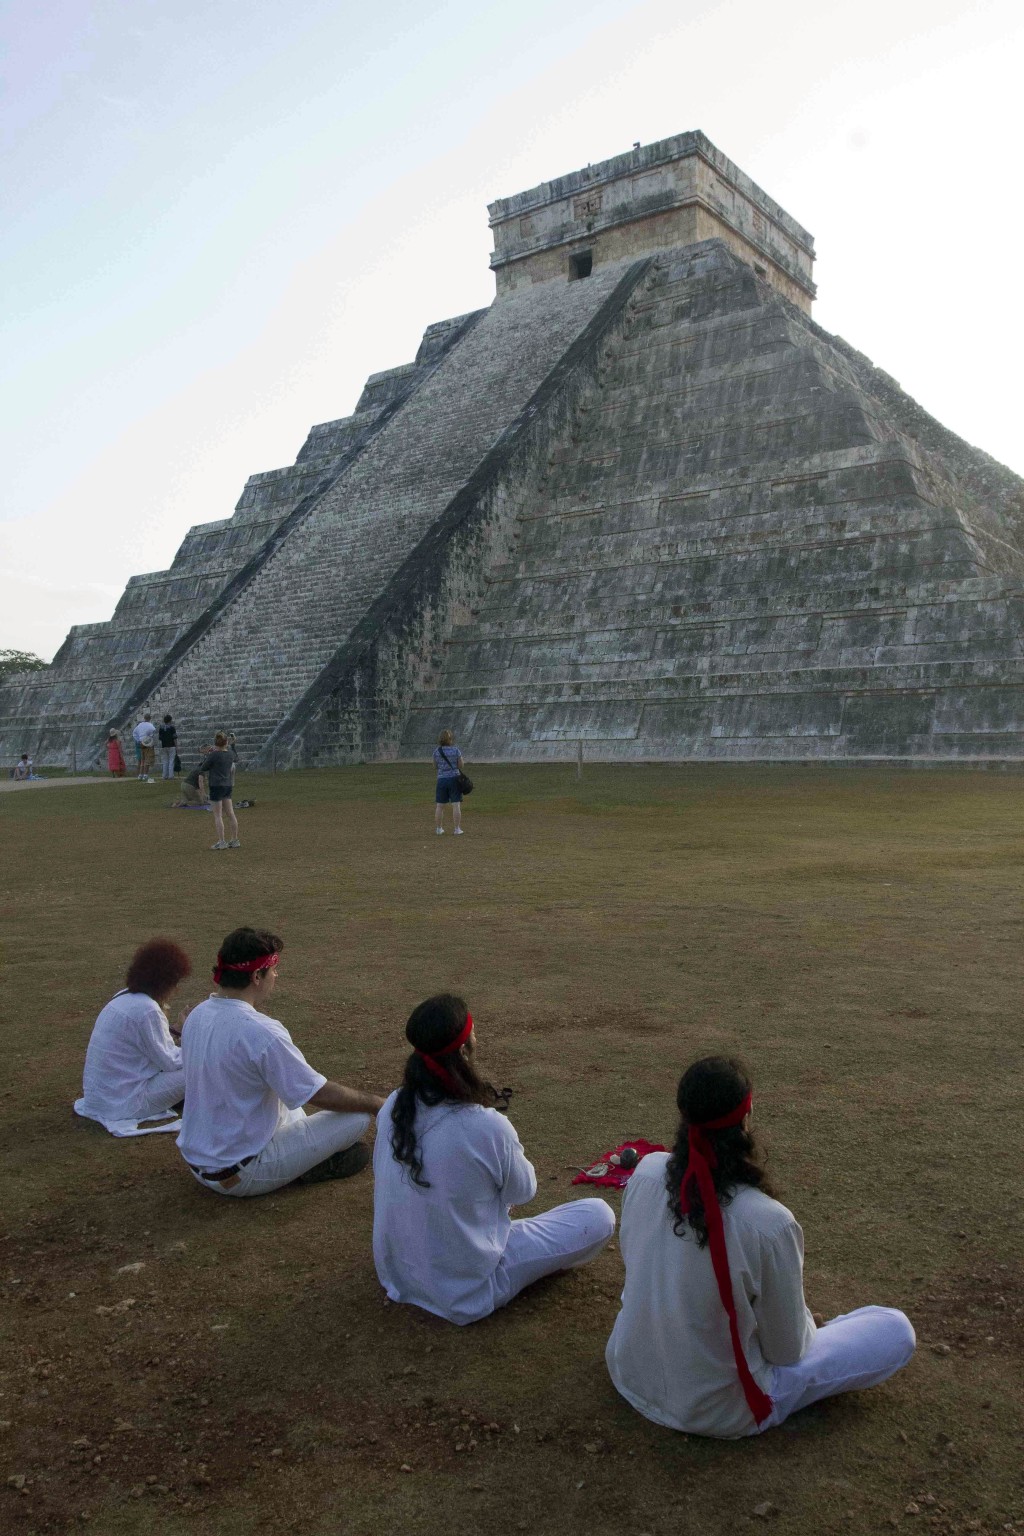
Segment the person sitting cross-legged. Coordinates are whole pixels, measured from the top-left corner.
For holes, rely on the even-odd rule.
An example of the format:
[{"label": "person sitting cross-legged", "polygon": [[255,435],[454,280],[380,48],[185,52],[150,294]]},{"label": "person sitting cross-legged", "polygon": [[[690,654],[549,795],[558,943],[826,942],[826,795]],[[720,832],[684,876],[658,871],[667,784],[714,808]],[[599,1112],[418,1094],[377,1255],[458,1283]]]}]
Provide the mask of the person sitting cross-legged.
[{"label": "person sitting cross-legged", "polygon": [[165,1010],[178,985],[192,973],[188,955],[173,941],[158,938],[146,942],[134,953],[125,978],[125,986],[103,1008],[96,1019],[86,1053],[82,1098],[75,1103],[76,1113],[107,1125],[140,1122],[167,1114],[183,1097],[185,1083],[177,1032],[169,1023]]},{"label": "person sitting cross-legged", "polygon": [[310,1067],[282,1024],[266,1012],[275,991],[282,939],[267,931],[243,926],[224,938],[214,970],[215,991],[186,1017],[181,1035],[186,1089],[182,1129],[176,1143],[197,1182],[214,1192],[239,1197],[262,1196],[293,1182],[312,1183],[354,1175],[369,1162],[369,1149],[361,1139],[382,1102],[380,1096],[339,1085]]},{"label": "person sitting cross-legged", "polygon": [[478,1076],[475,1066],[476,1032],[465,1004],[458,996],[438,995],[418,1005],[408,1020],[405,1033],[414,1050],[406,1062],[403,1085],[388,1098],[379,1114],[374,1156],[374,1258],[378,1276],[391,1301],[411,1303],[461,1326],[485,1318],[541,1277],[594,1260],[613,1235],[616,1216],[601,1198],[583,1198],[513,1222],[509,1209],[534,1199],[537,1189],[536,1175],[510,1122],[493,1106],[499,1095]]},{"label": "person sitting cross-legged", "polygon": [[606,1349],[607,1367],[617,1391],[645,1417],[670,1428],[710,1437],[739,1438],[777,1426],[797,1410],[826,1397],[881,1383],[909,1362],[917,1341],[904,1313],[882,1306],[866,1306],[818,1325],[803,1300],[803,1234],[793,1215],[773,1197],[751,1130],[751,1086],[745,1070],[733,1059],[710,1057],[696,1061],[681,1078],[676,1098],[682,1121],[672,1153],[649,1153],[630,1178],[623,1203],[619,1241],[626,1272],[621,1308]]}]

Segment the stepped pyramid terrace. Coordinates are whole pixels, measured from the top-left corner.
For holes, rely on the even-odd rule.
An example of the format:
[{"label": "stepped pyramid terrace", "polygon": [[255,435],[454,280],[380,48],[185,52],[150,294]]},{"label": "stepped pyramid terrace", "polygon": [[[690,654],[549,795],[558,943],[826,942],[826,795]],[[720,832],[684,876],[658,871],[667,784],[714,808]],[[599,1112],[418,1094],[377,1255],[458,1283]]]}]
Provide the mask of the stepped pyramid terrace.
[{"label": "stepped pyramid terrace", "polygon": [[583,742],[588,758],[628,761],[689,759],[1019,761],[1024,752],[1024,481],[941,426],[860,353],[813,322],[812,237],[701,134],[686,132],[491,204],[496,298],[489,308],[428,326],[412,364],[370,376],[352,416],[313,427],[294,464],[252,475],[231,518],[191,528],[169,570],[133,577],[109,622],[74,626],[50,667],[0,688],[0,740],[8,761],[28,750],[41,765],[97,762],[109,727],[128,728],[144,709],[173,713],[188,754],[220,727],[236,730],[241,757],[255,768],[426,757],[447,725],[470,761],[568,759]]}]

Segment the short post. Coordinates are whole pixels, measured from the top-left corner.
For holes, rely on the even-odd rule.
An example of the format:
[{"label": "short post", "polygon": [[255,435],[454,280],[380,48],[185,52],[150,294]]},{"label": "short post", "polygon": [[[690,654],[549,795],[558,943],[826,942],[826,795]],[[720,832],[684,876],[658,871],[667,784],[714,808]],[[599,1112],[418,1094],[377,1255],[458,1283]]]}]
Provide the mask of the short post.
[{"label": "short post", "polygon": [[583,741],[580,737],[577,744],[576,769],[576,777],[577,781],[581,780],[583,768]]},{"label": "short post", "polygon": [[73,776],[77,774],[77,756],[76,743],[73,741],[71,745],[71,771]]}]

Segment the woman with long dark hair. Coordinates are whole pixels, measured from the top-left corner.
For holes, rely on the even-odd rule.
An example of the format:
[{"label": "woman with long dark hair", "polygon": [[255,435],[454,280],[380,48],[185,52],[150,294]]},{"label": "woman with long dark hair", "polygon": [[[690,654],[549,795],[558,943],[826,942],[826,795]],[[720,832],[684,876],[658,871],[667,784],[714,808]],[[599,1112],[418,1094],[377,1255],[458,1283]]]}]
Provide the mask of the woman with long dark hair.
[{"label": "woman with long dark hair", "polygon": [[647,1155],[631,1179],[624,1198],[619,1242],[627,1271],[621,1309],[607,1347],[606,1360],[615,1387],[636,1409],[654,1422],[688,1432],[724,1438],[742,1437],[778,1425],[792,1413],[824,1397],[882,1382],[909,1361],[916,1343],[908,1318],[894,1309],[868,1305],[818,1327],[802,1295],[803,1236],[794,1216],[774,1196],[751,1127],[751,1083],[740,1062],[711,1056],[695,1062],[681,1078],[676,1096],[681,1121],[673,1152]]},{"label": "woman with long dark hair", "polygon": [[463,999],[446,994],[429,998],[412,1011],[405,1033],[413,1050],[406,1063],[402,1086],[386,1100],[379,1114],[374,1157],[374,1258],[379,1279],[391,1300],[412,1303],[461,1326],[486,1317],[542,1276],[587,1263],[596,1256],[614,1234],[615,1214],[601,1198],[584,1198],[514,1222],[509,1210],[535,1198],[536,1175],[510,1122],[494,1106],[500,1095],[476,1072],[476,1031]]},{"label": "woman with long dark hair", "polygon": [[82,1098],[74,1106],[77,1113],[110,1126],[169,1116],[169,1110],[183,1098],[185,1081],[179,1045],[180,1033],[169,1024],[166,1009],[178,985],[192,972],[189,957],[175,942],[157,937],[142,945],[130,960],[124,987],[102,1009],[95,1022],[86,1055]]}]

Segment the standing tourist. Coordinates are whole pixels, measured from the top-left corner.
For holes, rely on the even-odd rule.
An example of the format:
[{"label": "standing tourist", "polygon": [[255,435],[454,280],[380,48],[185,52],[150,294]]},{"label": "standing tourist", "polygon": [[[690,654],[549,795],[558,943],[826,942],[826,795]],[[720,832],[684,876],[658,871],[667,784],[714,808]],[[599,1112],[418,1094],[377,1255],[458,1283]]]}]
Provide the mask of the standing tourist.
[{"label": "standing tourist", "polygon": [[[215,735],[213,748],[209,749],[198,766],[188,776],[187,782],[197,786],[204,775],[208,778],[210,800],[215,820],[216,840],[210,849],[217,851],[240,847],[237,822],[232,801],[234,771],[237,758],[234,736],[219,732]],[[225,829],[230,835],[225,839]]]},{"label": "standing tourist", "polygon": [[379,1096],[333,1083],[311,1068],[283,1025],[263,1010],[269,1008],[276,986],[282,940],[268,931],[240,927],[224,938],[213,973],[216,990],[187,1016],[182,1035],[186,1090],[182,1129],[177,1144],[196,1181],[213,1192],[240,1197],[260,1196],[294,1182],[312,1183],[354,1175],[369,1163],[369,1150],[361,1139],[382,1102]]},{"label": "standing tourist", "polygon": [[392,1301],[411,1303],[461,1326],[486,1317],[539,1278],[592,1261],[613,1236],[616,1216],[601,1198],[587,1198],[564,1204],[532,1217],[512,1221],[509,1210],[535,1198],[537,1177],[511,1124],[493,1105],[499,1095],[475,1070],[476,1033],[465,1004],[458,996],[438,995],[417,1006],[407,1022],[406,1037],[414,1049],[406,1062],[403,1085],[387,1099],[379,1114],[374,1157],[374,1259],[379,1279]]},{"label": "standing tourist", "polygon": [[117,730],[112,728],[108,733],[108,737],[106,749],[108,769],[113,776],[119,778],[125,775],[126,767],[121,745]]},{"label": "standing tourist", "polygon": [[140,782],[153,783],[151,772],[154,765],[157,728],[152,722],[151,715],[147,712],[133,730],[133,737],[139,750],[139,767],[138,778]]},{"label": "standing tourist", "polygon": [[451,803],[454,835],[462,835],[461,818],[462,791],[459,787],[459,778],[463,771],[463,758],[460,750],[454,743],[453,733],[446,729],[440,735],[432,757],[437,771],[435,799],[435,825],[436,835],[443,835],[443,807]]},{"label": "standing tourist", "polygon": [[177,733],[170,714],[165,714],[162,724],[158,731],[162,764],[162,780],[174,780],[174,764],[177,751]]},{"label": "standing tourist", "polygon": [[86,1055],[82,1097],[74,1106],[77,1113],[110,1126],[137,1122],[167,1114],[184,1096],[185,1081],[179,1046],[180,1033],[169,1026],[166,1009],[178,985],[192,973],[188,955],[176,944],[166,939],[154,939],[142,945],[130,961],[123,988],[102,1009],[95,1022]]},{"label": "standing tourist", "polygon": [[620,1244],[626,1272],[621,1308],[607,1346],[606,1360],[614,1386],[636,1410],[656,1423],[688,1433],[735,1439],[777,1426],[797,1410],[823,1398],[880,1383],[907,1364],[915,1348],[915,1334],[903,1312],[869,1305],[817,1327],[803,1295],[803,1234],[793,1215],[773,1197],[751,1129],[751,1085],[739,1062],[713,1056],[693,1063],[680,1081],[677,1094],[680,1126],[672,1153],[649,1153],[629,1180],[622,1209]]}]

